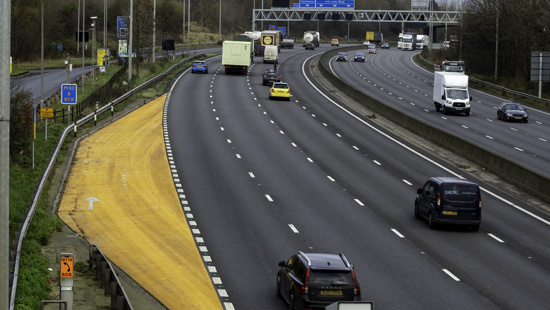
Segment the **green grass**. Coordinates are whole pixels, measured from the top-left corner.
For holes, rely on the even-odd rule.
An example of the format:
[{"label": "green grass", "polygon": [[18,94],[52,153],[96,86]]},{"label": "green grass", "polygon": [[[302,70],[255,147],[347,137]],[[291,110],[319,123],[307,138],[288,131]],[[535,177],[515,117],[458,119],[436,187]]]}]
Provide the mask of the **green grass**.
[{"label": "green grass", "polygon": [[[40,301],[49,299],[50,293],[48,261],[41,253],[41,247],[48,243],[51,233],[55,231],[61,231],[63,224],[51,211],[52,207],[47,205],[51,199],[47,196],[50,185],[49,179],[42,193],[34,216],[23,244],[16,299],[15,309],[40,309]],[[48,163],[59,138],[68,124],[49,123],[47,141],[45,135],[45,123],[38,122],[36,132],[36,138],[34,142],[34,159],[30,150],[21,154],[17,161],[12,160],[10,166],[10,195],[9,199],[10,209],[10,245],[20,223],[24,220],[31,202],[33,194],[44,170]],[[144,63],[140,69],[140,74],[134,77],[133,85],[138,85],[165,71],[169,68],[181,61],[181,59],[170,60],[157,59],[155,64]],[[121,109],[126,104],[138,98],[152,98],[162,95],[170,80],[183,70],[190,66],[192,62],[188,62],[162,82],[133,96],[115,107],[115,113]],[[110,77],[123,67],[111,66],[106,75],[102,74],[96,74],[95,87],[99,87],[109,81]],[[79,102],[90,95],[94,89],[93,81],[87,78],[84,92],[78,94]],[[66,150],[74,136],[69,134],[62,148]],[[55,162],[61,163],[64,159],[61,151]],[[110,117],[110,113],[104,113],[98,116],[99,119]],[[57,108],[67,108],[59,102],[53,105]],[[93,121],[84,126],[93,126]],[[51,62],[50,66],[55,67],[55,62]],[[29,69],[35,68],[29,65]]]}]

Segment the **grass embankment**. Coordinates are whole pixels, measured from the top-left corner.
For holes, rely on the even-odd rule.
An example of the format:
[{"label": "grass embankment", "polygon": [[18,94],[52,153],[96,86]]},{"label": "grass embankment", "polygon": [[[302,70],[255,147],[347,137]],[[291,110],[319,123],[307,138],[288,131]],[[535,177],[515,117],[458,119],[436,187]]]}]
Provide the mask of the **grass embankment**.
[{"label": "grass embankment", "polygon": [[[55,200],[48,196],[48,188],[56,186],[50,178],[46,184],[39,201],[35,214],[23,243],[16,298],[16,309],[40,309],[40,300],[49,300],[50,292],[48,262],[41,252],[41,247],[48,244],[51,233],[62,229],[62,222],[52,213],[53,207],[49,201]],[[10,209],[10,245],[20,224],[24,220],[38,183],[56,145],[67,124],[63,123],[48,123],[47,128],[47,140],[45,135],[46,131],[45,122],[38,122],[36,132],[36,138],[34,142],[34,170],[32,166],[33,159],[31,152],[19,154],[25,159],[10,160],[10,195],[9,199]],[[157,59],[155,63],[144,63],[140,65],[140,70],[132,69],[135,74],[133,85],[137,85],[158,75],[182,60],[180,59],[173,60],[169,59]],[[170,81],[180,72],[190,66],[192,62],[187,62],[179,72],[173,72],[163,81],[115,106],[114,110],[115,114],[137,98],[153,98],[162,94]],[[112,75],[126,68],[118,66],[111,66],[106,74],[97,72],[96,79],[86,79],[85,91],[77,95],[80,102],[92,93],[94,89],[107,83]],[[64,155],[74,138],[71,134],[64,142],[62,151],[56,159],[56,163],[60,164],[65,160]],[[52,68],[64,67],[64,60],[52,61]],[[54,109],[67,108],[59,102],[53,105]],[[39,63],[27,64],[28,69],[36,69]],[[103,113],[109,115],[99,116],[101,118],[110,117],[110,113]],[[91,122],[85,126],[91,127],[94,123]]]}]

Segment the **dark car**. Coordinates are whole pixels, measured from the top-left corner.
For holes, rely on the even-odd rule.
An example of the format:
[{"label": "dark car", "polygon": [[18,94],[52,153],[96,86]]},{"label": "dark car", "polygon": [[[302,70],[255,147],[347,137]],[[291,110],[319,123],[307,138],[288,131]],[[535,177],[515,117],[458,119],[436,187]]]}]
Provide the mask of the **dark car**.
[{"label": "dark car", "polygon": [[275,82],[280,82],[280,75],[276,70],[272,69],[269,69],[265,71],[263,75],[263,85],[266,85]]},{"label": "dark car", "polygon": [[280,269],[277,274],[277,294],[283,298],[289,305],[289,309],[306,309],[317,308],[324,309],[328,305],[338,301],[356,301],[360,300],[361,291],[352,266],[343,254],[311,253],[305,253],[300,251],[288,260],[279,262]]},{"label": "dark car", "polygon": [[357,52],[354,57],[354,62],[365,62],[365,57],[364,53],[360,52]]},{"label": "dark car", "polygon": [[336,57],[336,61],[347,61],[347,57],[346,53],[342,52],[338,52]]},{"label": "dark car", "polygon": [[429,228],[433,228],[439,223],[468,225],[475,231],[479,230],[481,219],[481,195],[479,185],[473,182],[454,177],[432,177],[427,180],[423,187],[417,190],[417,195],[415,201],[414,214],[416,218],[427,218]]},{"label": "dark car", "polygon": [[314,50],[315,48],[315,47],[314,43],[306,43],[305,46],[305,50]]},{"label": "dark car", "polygon": [[384,43],[382,43],[381,48],[382,49],[390,49],[390,44],[386,42]]},{"label": "dark car", "polygon": [[505,121],[509,121],[513,120],[522,121],[526,123],[528,122],[528,114],[521,104],[515,103],[504,102],[498,107],[497,112],[497,118]]}]

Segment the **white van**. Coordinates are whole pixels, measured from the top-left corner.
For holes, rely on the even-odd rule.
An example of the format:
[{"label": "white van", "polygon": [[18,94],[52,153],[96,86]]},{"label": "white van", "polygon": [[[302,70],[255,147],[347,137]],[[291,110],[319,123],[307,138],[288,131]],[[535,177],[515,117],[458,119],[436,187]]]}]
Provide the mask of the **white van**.
[{"label": "white van", "polygon": [[266,46],[265,46],[263,63],[278,63],[278,46],[268,45]]}]

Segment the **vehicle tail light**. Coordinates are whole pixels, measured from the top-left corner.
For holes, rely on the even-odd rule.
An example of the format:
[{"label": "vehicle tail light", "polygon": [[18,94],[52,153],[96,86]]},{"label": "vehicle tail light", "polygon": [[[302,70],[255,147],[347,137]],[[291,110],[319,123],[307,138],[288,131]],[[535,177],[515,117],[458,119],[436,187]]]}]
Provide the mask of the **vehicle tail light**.
[{"label": "vehicle tail light", "polygon": [[287,93],[290,93],[290,90],[288,88]]},{"label": "vehicle tail light", "polygon": [[271,91],[273,93],[276,91],[272,88]]},{"label": "vehicle tail light", "polygon": [[436,205],[439,210],[441,207],[441,196],[442,195],[438,194],[437,203]]},{"label": "vehicle tail light", "polygon": [[310,270],[308,267],[306,275],[304,282],[304,283],[301,287],[301,293],[304,294],[308,294],[309,290],[308,285],[309,287],[309,282]]},{"label": "vehicle tail light", "polygon": [[480,196],[479,198],[479,207],[480,211],[482,207],[481,201],[482,203],[482,200]]},{"label": "vehicle tail light", "polygon": [[354,272],[353,270],[351,271],[354,284],[354,296],[360,296],[361,294],[360,286],[359,285],[356,279],[356,277]]}]

